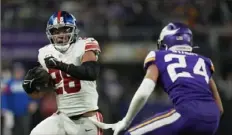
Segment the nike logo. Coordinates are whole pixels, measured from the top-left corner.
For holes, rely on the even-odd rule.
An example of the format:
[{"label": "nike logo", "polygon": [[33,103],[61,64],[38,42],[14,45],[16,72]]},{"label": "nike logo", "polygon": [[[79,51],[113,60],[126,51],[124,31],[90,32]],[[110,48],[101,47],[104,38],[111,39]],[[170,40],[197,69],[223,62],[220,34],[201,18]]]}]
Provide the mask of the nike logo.
[{"label": "nike logo", "polygon": [[22,84],[26,84],[25,85],[31,82],[25,82]]},{"label": "nike logo", "polygon": [[85,129],[86,132],[93,130],[94,129]]},{"label": "nike logo", "polygon": [[32,83],[35,79],[31,79],[33,80],[24,80],[23,84],[26,85],[30,83],[30,88]]}]

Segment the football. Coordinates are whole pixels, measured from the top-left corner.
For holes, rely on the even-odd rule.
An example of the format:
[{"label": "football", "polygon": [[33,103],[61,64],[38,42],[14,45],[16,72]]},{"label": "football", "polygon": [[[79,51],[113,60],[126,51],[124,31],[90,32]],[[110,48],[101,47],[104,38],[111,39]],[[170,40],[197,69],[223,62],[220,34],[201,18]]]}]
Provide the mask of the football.
[{"label": "football", "polygon": [[[34,67],[35,68],[29,70],[26,75],[24,79],[24,83],[25,85],[23,85],[23,86],[27,93],[30,93],[31,90],[35,90],[40,92],[44,91],[42,92],[49,91],[53,91],[53,88],[54,84],[50,75],[47,71],[40,66],[38,66]],[[28,83],[31,85],[27,85]]]},{"label": "football", "polygon": [[51,91],[55,90],[53,88],[54,84],[52,79],[50,75],[46,70],[41,67],[37,67],[39,68],[36,68],[34,75],[35,75],[35,82],[33,84],[36,89],[36,90],[41,91]]},{"label": "football", "polygon": [[31,69],[29,70],[26,75],[24,79],[23,86],[24,89],[27,94],[34,99],[36,99],[40,98],[48,92],[53,92],[54,90],[53,86],[54,86],[53,80],[52,79],[49,73],[44,69],[40,66],[38,66]]}]

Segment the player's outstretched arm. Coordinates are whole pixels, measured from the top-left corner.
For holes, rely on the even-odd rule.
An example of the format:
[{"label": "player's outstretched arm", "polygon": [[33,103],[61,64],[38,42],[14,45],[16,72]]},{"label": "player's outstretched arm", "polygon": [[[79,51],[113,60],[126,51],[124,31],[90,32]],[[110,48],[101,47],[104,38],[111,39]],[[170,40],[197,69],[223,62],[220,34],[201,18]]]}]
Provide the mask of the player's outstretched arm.
[{"label": "player's outstretched arm", "polygon": [[118,122],[119,123],[112,124],[108,124],[102,123],[90,118],[90,119],[94,124],[100,128],[105,129],[107,129],[112,128],[114,131],[114,135],[118,135],[119,132],[127,128],[130,124],[136,115],[141,109],[145,104],[150,95],[153,91],[155,87],[157,79],[159,74],[158,69],[156,65],[153,64],[148,67],[148,68],[145,76],[140,86],[136,92],[132,100],[127,113],[123,120]]},{"label": "player's outstretched arm", "polygon": [[218,90],[214,80],[213,79],[212,77],[209,82],[210,88],[212,92],[217,105],[218,105],[221,115],[222,115],[224,111],[220,96],[218,92]]},{"label": "player's outstretched arm", "polygon": [[126,122],[127,123],[131,123],[131,122],[136,115],[145,104],[150,95],[153,91],[155,87],[158,76],[158,68],[153,64],[148,67],[146,74],[143,81],[142,82],[140,86],[136,92],[132,100],[128,111],[124,119]]},{"label": "player's outstretched arm", "polygon": [[118,135],[120,131],[125,130],[130,124],[136,115],[142,108],[144,106],[155,87],[157,79],[159,75],[158,68],[156,67],[157,66],[153,64],[148,67],[147,72],[140,86],[136,92],[130,104],[129,109],[126,115],[122,120],[117,123],[113,124],[106,124],[96,121],[92,119],[93,123],[99,127],[105,129],[112,128],[114,131],[114,135]]}]

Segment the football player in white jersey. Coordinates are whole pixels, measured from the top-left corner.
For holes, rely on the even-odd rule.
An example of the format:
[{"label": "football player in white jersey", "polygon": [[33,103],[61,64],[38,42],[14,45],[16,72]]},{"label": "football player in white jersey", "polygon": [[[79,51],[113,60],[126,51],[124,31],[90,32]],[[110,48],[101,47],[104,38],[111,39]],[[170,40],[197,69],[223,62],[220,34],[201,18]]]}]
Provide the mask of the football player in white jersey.
[{"label": "football player in white jersey", "polygon": [[[89,117],[93,118],[99,121],[103,119],[101,114],[98,110],[98,94],[96,90],[96,79],[99,73],[100,67],[97,61],[100,50],[98,42],[92,38],[88,38],[82,39],[78,37],[78,30],[75,17],[71,14],[65,11],[58,11],[51,16],[47,24],[46,34],[51,43],[50,44],[39,49],[38,60],[43,69],[45,69],[51,76],[55,84],[55,89],[58,109],[56,113],[44,120],[31,131],[31,135],[102,135],[102,131],[89,121]],[[31,78],[26,76],[25,81],[29,79],[31,83],[24,83],[23,86],[26,92],[31,96],[35,98],[41,97],[45,93],[35,88],[31,88],[31,84],[35,78]]]}]

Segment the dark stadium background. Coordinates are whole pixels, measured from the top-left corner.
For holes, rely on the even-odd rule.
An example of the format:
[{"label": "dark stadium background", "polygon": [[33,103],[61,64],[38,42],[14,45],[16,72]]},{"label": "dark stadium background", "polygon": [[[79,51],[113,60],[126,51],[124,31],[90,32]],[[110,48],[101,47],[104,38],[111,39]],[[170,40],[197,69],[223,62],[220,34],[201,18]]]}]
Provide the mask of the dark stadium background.
[{"label": "dark stadium background", "polygon": [[[122,118],[125,114],[129,103],[144,75],[143,65],[143,61],[148,51],[156,49],[156,41],[162,27],[171,21],[180,21],[189,25],[194,33],[194,43],[201,48],[194,51],[211,58],[215,65],[216,71],[214,78],[217,82],[224,106],[224,111],[217,135],[231,135],[232,131],[231,127],[232,123],[232,27],[232,0],[130,0],[34,0],[2,0],[1,7],[1,29],[1,46],[1,80],[5,80],[9,79],[12,72],[12,68],[20,62],[27,70],[38,64],[37,59],[38,49],[48,43],[45,32],[47,19],[56,11],[61,10],[65,10],[73,14],[80,23],[81,36],[93,37],[99,41],[102,51],[100,59],[102,66],[101,74],[98,81],[98,90],[100,97],[99,102],[100,108],[104,116],[104,121],[110,123],[116,122]],[[171,104],[166,94],[158,87],[151,97],[148,103],[135,120],[133,124],[137,123],[147,117],[171,107]],[[55,99],[53,95],[48,95],[39,102],[39,108],[32,113],[28,112],[26,115],[30,118],[30,122],[27,127],[22,127],[31,129],[39,122],[55,111]],[[2,110],[2,131],[9,129],[4,129],[4,113]],[[15,128],[21,130],[20,124],[15,120]],[[5,87],[2,81],[1,86],[1,92],[4,92]],[[105,135],[112,134],[111,131],[106,131]],[[4,131],[6,135],[12,133]]]}]

